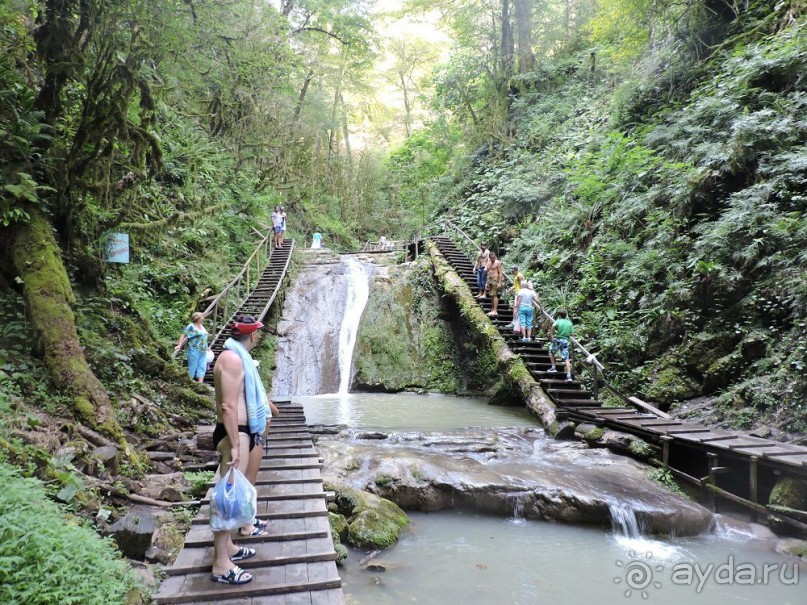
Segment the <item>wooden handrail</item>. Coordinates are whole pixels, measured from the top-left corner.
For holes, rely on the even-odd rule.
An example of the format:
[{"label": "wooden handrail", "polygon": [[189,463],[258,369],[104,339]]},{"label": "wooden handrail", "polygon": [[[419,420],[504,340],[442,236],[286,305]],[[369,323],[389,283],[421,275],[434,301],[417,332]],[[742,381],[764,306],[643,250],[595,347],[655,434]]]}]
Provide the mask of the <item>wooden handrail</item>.
[{"label": "wooden handrail", "polygon": [[[213,314],[214,318],[213,329],[217,334],[210,342],[214,342],[222,332],[228,319],[229,295],[234,289],[236,297],[240,297],[237,307],[244,301],[251,291],[250,276],[250,267],[255,260],[256,275],[258,279],[262,271],[260,251],[266,251],[271,235],[259,233],[262,237],[252,253],[244,263],[241,269],[224,288],[210,303],[203,312],[204,319]],[[220,328],[216,327],[218,316],[219,304],[224,300],[224,310],[223,314],[225,323]],[[246,276],[245,293],[241,297],[240,286]],[[269,254],[264,253],[264,263],[268,262]],[[176,357],[180,352],[175,350],[172,354],[172,358]]]}]

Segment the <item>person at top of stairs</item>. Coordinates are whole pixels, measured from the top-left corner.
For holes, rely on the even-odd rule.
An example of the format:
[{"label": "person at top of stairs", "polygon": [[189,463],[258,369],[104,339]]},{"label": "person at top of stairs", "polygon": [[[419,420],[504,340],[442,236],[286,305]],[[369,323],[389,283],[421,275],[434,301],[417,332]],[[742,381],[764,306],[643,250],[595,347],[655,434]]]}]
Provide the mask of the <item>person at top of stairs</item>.
[{"label": "person at top of stairs", "polygon": [[572,382],[572,375],[569,345],[570,338],[574,331],[573,324],[567,315],[566,310],[560,310],[556,313],[557,318],[549,330],[549,336],[551,343],[549,350],[551,365],[548,372],[556,372],[556,354],[559,353],[565,364],[566,370],[566,382]]},{"label": "person at top of stairs", "polygon": [[484,242],[480,244],[481,248],[474,265],[474,271],[476,276],[478,291],[476,298],[482,298],[484,297],[487,284],[487,266],[490,252]]},{"label": "person at top of stairs", "polygon": [[281,223],[280,246],[282,248],[285,238],[285,234],[287,226],[286,221],[287,217],[285,209],[282,205],[280,209],[282,221]]},{"label": "person at top of stairs", "polygon": [[323,236],[319,232],[315,232],[312,236],[312,242],[311,249],[322,249],[322,242]]},{"label": "person at top of stairs", "polygon": [[274,243],[276,248],[282,248],[283,223],[284,221],[279,205],[276,205],[271,216],[272,220],[274,235]]},{"label": "person at top of stairs", "polygon": [[492,310],[487,314],[492,318],[498,317],[498,291],[502,284],[503,278],[502,264],[494,253],[490,251],[487,269],[488,291],[492,301]]}]

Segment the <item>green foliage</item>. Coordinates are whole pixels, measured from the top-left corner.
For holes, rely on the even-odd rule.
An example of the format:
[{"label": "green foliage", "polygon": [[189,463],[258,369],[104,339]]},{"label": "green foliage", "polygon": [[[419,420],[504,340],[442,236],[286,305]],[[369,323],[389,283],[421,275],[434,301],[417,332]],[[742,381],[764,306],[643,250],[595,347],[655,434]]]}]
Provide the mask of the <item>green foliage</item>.
[{"label": "green foliage", "polygon": [[655,469],[650,473],[651,479],[663,485],[670,490],[680,495],[684,495],[684,493],[681,489],[669,468],[665,467],[660,467]]},{"label": "green foliage", "polygon": [[24,603],[33,605],[49,603],[57,603],[81,605],[124,603],[127,593],[136,586],[131,570],[115,549],[110,540],[99,538],[92,529],[69,517],[55,504],[47,499],[44,489],[36,479],[25,479],[4,463],[0,463],[0,479],[4,487],[0,495],[0,598],[3,603]]},{"label": "green foliage", "polygon": [[185,472],[184,476],[190,485],[192,494],[196,497],[201,497],[206,493],[215,474],[213,471],[198,471],[194,472]]}]

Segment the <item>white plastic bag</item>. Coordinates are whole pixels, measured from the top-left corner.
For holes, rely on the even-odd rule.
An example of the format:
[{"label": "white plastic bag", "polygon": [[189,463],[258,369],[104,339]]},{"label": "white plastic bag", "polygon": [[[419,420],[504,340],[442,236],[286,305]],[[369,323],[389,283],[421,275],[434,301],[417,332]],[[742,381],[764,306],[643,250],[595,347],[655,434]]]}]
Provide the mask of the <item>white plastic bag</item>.
[{"label": "white plastic bag", "polygon": [[257,510],[257,493],[255,488],[241,472],[233,468],[222,477],[213,489],[210,500],[210,526],[213,531],[231,531],[248,524],[255,518]]}]

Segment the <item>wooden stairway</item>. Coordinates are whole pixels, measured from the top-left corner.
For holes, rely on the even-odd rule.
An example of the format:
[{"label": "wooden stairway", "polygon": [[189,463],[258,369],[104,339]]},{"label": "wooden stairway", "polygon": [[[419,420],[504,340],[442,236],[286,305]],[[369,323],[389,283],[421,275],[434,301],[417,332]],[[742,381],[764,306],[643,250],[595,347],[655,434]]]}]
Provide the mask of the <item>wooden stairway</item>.
[{"label": "wooden stairway", "polygon": [[[267,265],[261,274],[255,288],[249,293],[236,312],[232,314],[227,323],[238,316],[251,315],[260,321],[264,320],[271,306],[277,297],[288,269],[291,257],[294,250],[295,241],[292,239],[285,242],[283,247],[273,249]],[[215,336],[210,345],[216,359],[223,349],[224,343],[229,336],[229,332],[226,328]],[[210,364],[210,368],[206,373],[204,380],[209,385],[213,385],[213,378],[212,369],[214,364]]]},{"label": "wooden stairway", "polygon": [[[750,509],[753,515],[773,512],[765,506],[774,485],[783,474],[807,480],[807,447],[778,442],[742,433],[711,428],[665,415],[661,416],[630,407],[604,407],[578,379],[567,383],[560,363],[557,373],[548,373],[549,358],[546,340],[523,342],[505,327],[513,318],[513,308],[499,297],[498,318],[491,319],[513,352],[519,354],[530,372],[557,408],[559,417],[636,435],[658,448],[662,460],[676,476],[707,489],[719,496]],[[471,292],[476,293],[476,282],[472,263],[450,238],[443,236],[431,238],[442,255],[468,285]],[[786,523],[807,533],[807,511],[795,511]],[[476,299],[486,312],[490,310],[491,302],[488,298]],[[775,514],[782,518],[782,511],[775,510]]]},{"label": "wooden stairway", "polygon": [[324,491],[320,472],[321,462],[308,429],[302,407],[287,401],[275,401],[281,412],[280,416],[272,420],[264,450],[264,460],[257,480],[258,502],[258,517],[268,521],[267,536],[234,538],[238,544],[247,544],[258,551],[256,556],[237,563],[254,575],[254,579],[248,584],[235,586],[214,583],[210,579],[212,559],[212,533],[208,525],[209,517],[208,494],[186,537],[184,547],[172,566],[163,570],[167,576],[154,598],[158,605],[185,603],[207,604],[274,605],[304,603],[310,605],[340,605],[345,603],[335,562],[336,556],[330,530],[327,507],[328,494]]}]

